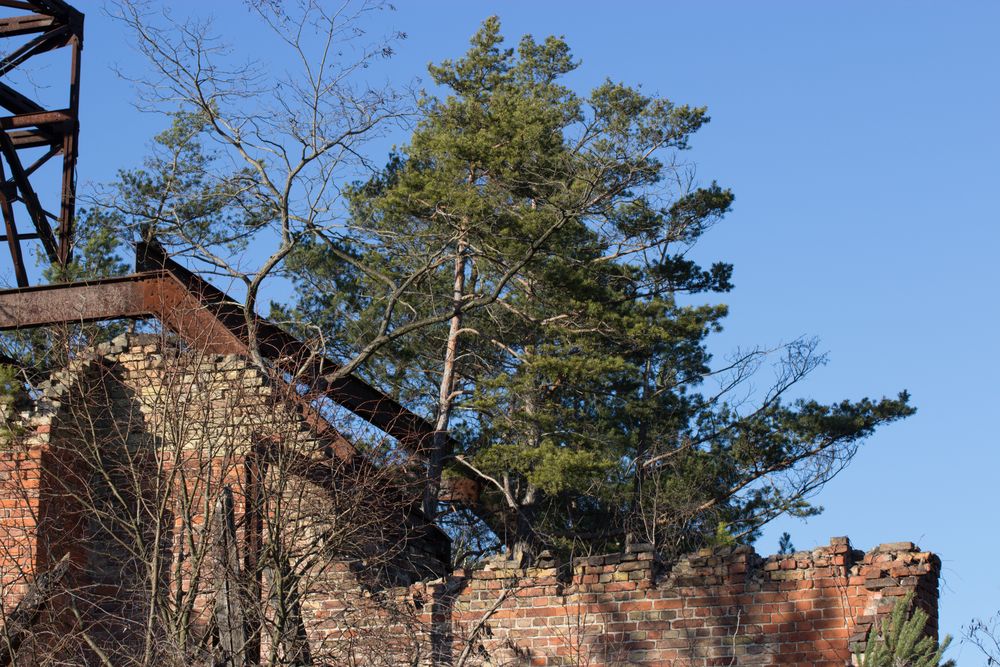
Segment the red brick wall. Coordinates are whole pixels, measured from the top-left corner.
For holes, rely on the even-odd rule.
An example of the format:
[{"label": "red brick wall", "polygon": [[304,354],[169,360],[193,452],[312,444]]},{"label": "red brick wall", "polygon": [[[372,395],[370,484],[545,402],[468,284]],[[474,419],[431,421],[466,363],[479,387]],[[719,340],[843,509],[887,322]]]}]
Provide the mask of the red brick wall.
[{"label": "red brick wall", "polygon": [[[327,522],[352,520],[355,541],[383,539],[393,559],[376,558],[384,583],[405,584],[446,571],[448,542],[438,530],[419,530],[396,498],[382,504],[365,496],[382,488],[400,492],[392,475],[340,459],[339,436],[333,428],[318,429],[287,392],[272,383],[243,358],[165,351],[154,336],[122,338],[82,355],[40,387],[41,398],[22,413],[4,416],[10,428],[0,434],[0,616],[14,608],[35,576],[69,553],[72,567],[62,584],[70,593],[91,638],[108,653],[124,656],[146,637],[150,558],[159,551],[162,577],[171,597],[192,605],[188,620],[194,645],[206,631],[214,600],[214,537],[218,524],[213,511],[224,484],[234,493],[240,556],[249,558],[244,518],[250,457],[260,439],[285,448],[299,458],[265,466],[269,472],[254,484],[270,493],[265,511],[269,524],[298,529],[289,541],[314,539]],[[65,664],[91,664],[93,656],[71,642],[65,629],[79,626],[67,609],[45,617],[45,644],[54,636],[67,636],[66,647],[55,653]],[[144,532],[145,546],[130,552],[120,545],[135,529]],[[155,515],[161,508],[164,524],[154,540]],[[341,531],[326,531],[325,541],[341,536]],[[395,521],[374,521],[389,512]],[[397,533],[406,539],[401,545],[394,544]]]},{"label": "red brick wall", "polygon": [[[675,563],[661,563],[649,549],[638,544],[627,553],[579,559],[570,565],[517,570],[500,560],[483,569],[398,589],[384,589],[385,582],[406,576],[382,577],[380,585],[363,572],[364,564],[338,564],[310,578],[301,602],[308,635],[317,664],[582,665],[843,665],[850,661],[850,645],[864,638],[875,615],[887,612],[896,597],[912,590],[931,616],[935,633],[939,560],[909,543],[884,544],[866,554],[852,549],[846,538],[835,538],[829,546],[788,556],[762,558],[745,546],[695,552]],[[67,388],[86,363],[74,371],[56,376],[37,412],[25,416],[23,431],[0,455],[0,601],[9,611],[35,573],[69,550],[84,580],[95,566],[81,537],[84,519],[65,490],[74,466],[70,453],[73,443]],[[233,484],[240,507],[242,460],[238,455],[219,462],[199,444],[222,423],[239,422],[238,438],[250,443],[250,434],[265,432],[278,416],[269,387],[236,359],[204,359],[190,387],[186,369],[177,378],[186,397],[168,404],[195,407],[190,440],[177,444],[179,465]],[[148,342],[138,346],[124,342],[102,350],[127,394],[111,383],[106,405],[114,405],[123,441],[142,443],[156,433],[164,394],[163,356]],[[439,553],[423,554],[417,541],[402,554],[415,564],[443,556]],[[204,373],[242,389],[232,398],[204,379]],[[315,436],[300,422],[294,438],[315,449]],[[132,401],[143,416],[126,406]]]},{"label": "red brick wall", "polygon": [[3,588],[4,597],[23,595],[25,581],[35,572],[36,545],[39,501],[39,483],[42,476],[42,448],[35,446],[21,450],[0,452],[0,584]]},{"label": "red brick wall", "polygon": [[[865,554],[851,548],[846,538],[834,538],[829,546],[787,556],[758,557],[749,547],[704,550],[686,557],[671,566],[658,563],[653,553],[640,546],[630,553],[579,559],[573,565],[572,579],[562,580],[559,569],[512,570],[501,567],[468,573],[456,572],[451,581],[423,585],[410,591],[419,600],[446,599],[435,607],[439,620],[433,624],[426,603],[420,617],[437,635],[450,634],[459,651],[469,643],[481,659],[470,664],[577,665],[843,665],[851,660],[850,644],[863,640],[875,614],[888,612],[897,596],[912,590],[936,620],[939,559],[909,543],[885,544]],[[450,596],[442,593],[446,586],[458,591]]]}]

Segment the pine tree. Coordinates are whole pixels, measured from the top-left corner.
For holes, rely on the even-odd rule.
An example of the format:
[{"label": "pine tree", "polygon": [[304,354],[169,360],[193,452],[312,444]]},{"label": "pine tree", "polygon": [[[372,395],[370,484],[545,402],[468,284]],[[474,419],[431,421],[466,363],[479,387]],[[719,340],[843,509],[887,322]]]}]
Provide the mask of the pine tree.
[{"label": "pine tree", "polygon": [[952,659],[941,664],[943,654],[951,642],[951,637],[947,636],[940,644],[931,636],[926,634],[928,615],[921,607],[913,608],[913,592],[897,600],[889,617],[883,620],[880,626],[873,625],[868,636],[866,649],[863,653],[855,652],[858,663],[864,667],[950,667],[954,667],[955,663]]},{"label": "pine tree", "polygon": [[[702,235],[729,210],[734,195],[714,183],[698,187],[681,157],[692,135],[708,121],[706,109],[680,105],[609,80],[584,97],[562,83],[579,65],[562,39],[523,37],[515,50],[504,47],[498,19],[490,18],[473,38],[465,57],[429,68],[441,94],[427,93],[421,103],[422,118],[411,138],[380,175],[350,191],[353,237],[317,235],[291,253],[290,264],[301,298],[279,315],[317,327],[364,373],[434,419],[439,433],[455,435],[463,450],[451,452],[448,438],[435,439],[428,454],[426,512],[438,515],[437,488],[450,467],[478,477],[485,489],[480,505],[445,517],[476,515],[507,548],[530,552],[546,546],[569,550],[616,548],[630,536],[674,552],[712,543],[721,524],[733,540],[751,541],[762,524],[781,513],[811,514],[807,497],[846,463],[860,440],[879,426],[912,413],[905,392],[895,399],[848,401],[828,406],[805,400],[786,405],[783,394],[824,360],[812,340],[781,347],[778,380],[752,410],[731,401],[768,352],[754,349],[721,369],[714,368],[705,341],[728,313],[723,304],[695,303],[689,296],[729,291],[733,267],[721,261],[702,268],[687,255]],[[698,390],[714,375],[725,376],[720,392]]]}]

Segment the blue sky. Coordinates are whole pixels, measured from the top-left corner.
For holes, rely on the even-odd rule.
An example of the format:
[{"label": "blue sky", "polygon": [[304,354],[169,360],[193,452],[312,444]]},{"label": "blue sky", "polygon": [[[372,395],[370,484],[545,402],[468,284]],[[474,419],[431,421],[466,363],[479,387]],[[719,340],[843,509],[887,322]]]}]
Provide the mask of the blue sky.
[{"label": "blue sky", "polygon": [[[993,199],[1000,147],[1000,89],[998,85],[1000,4],[983,2],[653,2],[396,0],[397,11],[380,16],[380,26],[407,32],[394,58],[371,74],[403,83],[425,74],[426,63],[460,55],[482,18],[498,13],[511,40],[524,33],[564,35],[583,64],[572,81],[582,91],[610,76],[688,104],[708,105],[713,121],[695,137],[691,154],[703,181],[717,180],[737,193],[733,213],[711,232],[695,253],[703,261],[722,259],[735,263],[735,291],[725,297],[732,309],[726,330],[712,341],[719,355],[740,346],[777,343],[803,335],[819,335],[831,362],[815,373],[802,392],[825,401],[910,391],[919,413],[878,433],[816,500],[827,509],[819,518],[775,521],[757,545],[762,554],[775,551],[780,533],[787,529],[800,550],[827,543],[831,536],[848,535],[863,550],[882,542],[911,540],[943,558],[941,629],[957,635],[970,618],[1000,610],[1000,570],[993,564],[1000,550],[995,517],[1000,457],[992,421],[1000,364],[994,352],[999,316],[993,262],[1000,251],[1000,231]],[[83,80],[80,180],[84,186],[113,178],[116,168],[138,164],[161,118],[136,113],[132,86],[116,77],[111,66],[135,64],[124,32],[101,13],[99,1],[76,5],[88,14]],[[176,14],[206,9],[228,20],[227,36],[250,40],[257,30],[237,0],[171,2]]]}]

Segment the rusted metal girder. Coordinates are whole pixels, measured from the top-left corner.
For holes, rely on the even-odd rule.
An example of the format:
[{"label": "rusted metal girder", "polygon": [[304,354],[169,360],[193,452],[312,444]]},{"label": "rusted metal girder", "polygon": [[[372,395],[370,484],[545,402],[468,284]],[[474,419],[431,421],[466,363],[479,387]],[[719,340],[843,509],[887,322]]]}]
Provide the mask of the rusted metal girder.
[{"label": "rusted metal girder", "polygon": [[[45,326],[80,324],[113,319],[157,319],[197,350],[214,354],[247,354],[247,347],[220,322],[195,293],[190,292],[170,271],[161,270],[84,282],[56,284],[0,291],[0,331],[22,330]],[[357,455],[353,446],[298,393],[290,390],[286,396],[295,402],[301,416],[317,435],[329,443],[335,455],[345,460]],[[17,365],[13,360],[0,356],[0,364]]]},{"label": "rusted metal girder", "polygon": [[55,284],[0,291],[0,331],[23,329],[61,324],[76,324],[114,319],[135,319],[156,318],[191,344],[204,351],[219,354],[238,354],[246,352],[246,347],[234,336],[201,304],[196,295],[187,292],[182,284],[167,272],[147,272],[123,277],[73,283]]},{"label": "rusted metal girder", "polygon": [[[196,348],[216,354],[248,354],[250,342],[249,328],[241,306],[224,293],[171,260],[159,255],[159,268],[121,277],[74,283],[56,284],[0,291],[0,332],[63,324],[76,324],[122,318],[133,319],[156,318]],[[295,374],[296,381],[308,385],[398,439],[413,443],[433,433],[432,426],[365,381],[350,375],[334,381],[326,379],[337,370],[337,365],[317,354],[304,344],[263,318],[254,317],[260,356]],[[155,266],[155,255],[151,252],[146,255],[147,266]]]},{"label": "rusted metal girder", "polygon": [[55,284],[11,290],[0,291],[0,330],[11,330],[31,328],[59,323],[81,323],[116,318],[139,318],[152,316],[143,304],[143,292],[150,289],[150,280],[159,281],[159,276],[132,275],[122,278],[114,278],[85,283]]},{"label": "rusted metal girder", "polygon": [[[0,39],[13,40],[28,37],[26,41],[4,50],[4,56],[0,58],[0,79],[21,67],[33,57],[57,49],[69,47],[69,91],[67,108],[50,110],[6,83],[0,82],[0,106],[12,115],[0,116],[0,151],[9,171],[0,171],[0,213],[4,220],[7,241],[18,286],[29,285],[22,242],[36,239],[41,242],[48,260],[53,264],[64,266],[70,262],[72,254],[79,127],[80,61],[83,44],[83,14],[62,0],[0,0],[0,7],[29,13],[0,17]],[[41,166],[60,153],[63,157],[59,214],[50,213],[44,208],[30,177]],[[33,233],[18,232],[13,204],[18,202],[23,205],[35,229]],[[26,167],[18,151],[47,148],[43,154]],[[57,231],[53,231],[51,221],[58,222]]]},{"label": "rusted metal girder", "polygon": [[276,325],[259,316],[252,316],[249,323],[243,306],[187,269],[170,259],[157,244],[138,243],[136,269],[146,271],[162,271],[172,276],[185,286],[188,293],[197,295],[202,304],[226,329],[229,334],[239,340],[245,352],[253,345],[262,357],[277,364],[300,383],[306,385],[312,392],[328,396],[335,402],[397,439],[411,452],[421,455],[435,431],[433,426],[363,380],[353,375],[338,377],[339,365],[323,356]]},{"label": "rusted metal girder", "polygon": [[[304,398],[327,397],[396,439],[412,454],[422,457],[435,432],[432,425],[365,381],[353,375],[338,376],[339,366],[266,319],[255,315],[248,318],[242,305],[217,288],[169,258],[158,245],[141,243],[137,247],[136,275],[85,282],[59,284],[0,291],[0,331],[127,318],[155,318],[193,347],[210,353],[250,355],[252,345],[263,358],[288,375],[295,386],[304,388]],[[300,405],[304,417],[320,432],[336,431],[304,400]],[[478,496],[479,484],[470,479],[466,485],[465,497]],[[337,442],[342,447],[345,441],[340,437]],[[289,394],[300,395],[293,387]]]}]

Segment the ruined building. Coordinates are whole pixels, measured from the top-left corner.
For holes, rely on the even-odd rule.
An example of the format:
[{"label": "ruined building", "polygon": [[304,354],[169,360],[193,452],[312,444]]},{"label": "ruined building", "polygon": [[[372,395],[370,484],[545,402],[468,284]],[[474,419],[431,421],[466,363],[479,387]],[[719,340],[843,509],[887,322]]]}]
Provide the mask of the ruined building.
[{"label": "ruined building", "polygon": [[[17,664],[101,664],[101,654],[115,665],[141,664],[141,654],[152,644],[162,661],[182,655],[187,664],[210,664],[224,647],[251,658],[242,664],[276,664],[563,665],[842,665],[850,661],[850,645],[863,640],[873,619],[909,590],[932,612],[937,604],[938,559],[908,543],[884,544],[865,554],[840,537],[813,551],[762,558],[745,546],[705,550],[673,562],[662,562],[648,545],[633,544],[627,552],[561,562],[543,561],[526,570],[499,559],[479,571],[449,570],[447,537],[419,517],[419,493],[407,498],[407,479],[347,456],[354,448],[242,356],[178,349],[169,336],[124,336],[96,348],[39,386],[44,395],[10,420],[10,441],[0,455],[0,576],[6,617],[37,587],[38,576],[62,567],[17,653]],[[189,645],[175,645],[184,635],[173,623],[185,626]],[[154,595],[168,596],[167,603],[150,604]],[[238,623],[237,631],[217,627],[224,622]]]},{"label": "ruined building", "polygon": [[[0,331],[69,327],[108,319],[158,322],[152,333],[124,335],[77,350],[61,369],[4,398],[0,417],[0,665],[633,665],[843,665],[851,661],[851,648],[897,597],[912,591],[936,624],[939,560],[909,543],[884,544],[864,554],[842,537],[812,551],[764,558],[745,547],[709,549],[666,563],[646,544],[632,544],[627,551],[561,563],[546,557],[529,569],[499,559],[476,571],[451,570],[449,537],[420,513],[421,479],[404,462],[417,459],[433,427],[364,380],[336,374],[337,366],[265,319],[247,317],[239,303],[170,259],[156,244],[139,244],[135,274],[121,278],[30,287],[21,242],[38,241],[52,264],[67,264],[72,246],[83,15],[61,0],[0,1],[1,6],[27,12],[0,19],[0,36],[26,40],[3,57],[0,76],[37,54],[64,48],[71,54],[68,108],[51,111],[0,82],[0,154],[5,164],[0,206],[18,289],[0,291]],[[56,157],[62,157],[60,214],[47,214],[32,184],[33,173]],[[475,500],[479,487],[473,479],[456,479],[448,490],[452,499]],[[17,231],[13,203],[27,212],[33,232]],[[31,164],[21,161],[31,150],[40,154]]]}]

